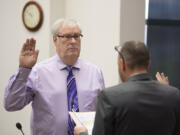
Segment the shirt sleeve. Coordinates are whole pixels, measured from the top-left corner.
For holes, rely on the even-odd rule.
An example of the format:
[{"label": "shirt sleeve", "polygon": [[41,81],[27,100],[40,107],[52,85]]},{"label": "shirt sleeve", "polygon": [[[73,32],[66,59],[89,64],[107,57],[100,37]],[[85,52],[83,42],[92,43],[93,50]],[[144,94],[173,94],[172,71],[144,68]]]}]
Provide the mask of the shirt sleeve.
[{"label": "shirt sleeve", "polygon": [[24,68],[20,67],[17,73],[11,77],[6,88],[5,87],[4,102],[4,108],[8,111],[14,111],[22,109],[23,107],[31,102],[34,96],[34,91],[33,93],[31,85],[27,86],[28,77],[31,71],[31,69]]},{"label": "shirt sleeve", "polygon": [[113,118],[114,114],[114,110],[110,102],[106,96],[105,95],[103,90],[99,95],[98,100],[98,104],[97,104],[95,120],[93,130],[93,135],[108,135],[113,134],[114,129],[113,131],[114,116]]},{"label": "shirt sleeve", "polygon": [[100,69],[100,74],[99,81],[101,86],[101,90],[103,90],[105,87],[104,79],[102,71]]}]

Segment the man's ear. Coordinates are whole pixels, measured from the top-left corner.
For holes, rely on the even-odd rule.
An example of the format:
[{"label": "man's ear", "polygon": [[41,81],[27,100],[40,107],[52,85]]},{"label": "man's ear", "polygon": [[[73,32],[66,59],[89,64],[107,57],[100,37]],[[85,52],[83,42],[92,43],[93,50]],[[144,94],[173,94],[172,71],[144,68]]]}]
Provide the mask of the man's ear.
[{"label": "man's ear", "polygon": [[119,60],[119,65],[121,69],[121,70],[125,71],[126,70],[126,66],[124,61],[121,57]]},{"label": "man's ear", "polygon": [[53,41],[56,42],[57,41],[57,37],[55,36],[53,36]]},{"label": "man's ear", "polygon": [[123,67],[124,72],[126,69],[126,64],[124,60],[125,59],[122,59]]}]

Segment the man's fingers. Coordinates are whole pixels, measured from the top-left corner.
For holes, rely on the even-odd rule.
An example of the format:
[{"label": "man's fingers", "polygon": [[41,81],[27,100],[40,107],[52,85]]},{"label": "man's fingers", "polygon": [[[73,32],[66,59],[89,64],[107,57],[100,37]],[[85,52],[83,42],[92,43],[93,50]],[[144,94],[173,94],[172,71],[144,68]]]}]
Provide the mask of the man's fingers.
[{"label": "man's fingers", "polygon": [[34,54],[34,58],[37,60],[39,52],[39,50],[36,50]]},{"label": "man's fingers", "polygon": [[22,53],[26,51],[35,51],[35,49],[36,39],[35,41],[32,37],[31,39],[26,39],[26,41],[23,45],[21,50],[21,54]]},{"label": "man's fingers", "polygon": [[79,135],[79,134],[84,132],[88,132],[87,128],[86,127],[81,125],[77,125],[76,127],[75,125],[74,131],[74,135]]},{"label": "man's fingers", "polygon": [[35,49],[36,39],[35,41],[32,37],[29,42],[30,46],[29,44],[30,50],[35,51]]},{"label": "man's fingers", "polygon": [[21,52],[22,53],[25,51],[26,43],[24,43],[22,47]]},{"label": "man's fingers", "polygon": [[166,79],[166,84],[170,84],[169,83],[168,77],[164,78]]},{"label": "man's fingers", "polygon": [[161,75],[162,79],[165,79],[165,75],[162,71]]},{"label": "man's fingers", "polygon": [[161,76],[159,72],[157,72],[156,75],[156,77],[158,81],[162,80]]},{"label": "man's fingers", "polygon": [[156,76],[158,76],[159,78],[160,74],[159,71],[158,73],[157,71]]},{"label": "man's fingers", "polygon": [[28,50],[29,50],[29,48],[30,40],[28,39],[26,39],[25,46],[25,51]]},{"label": "man's fingers", "polygon": [[157,71],[156,76],[157,81],[158,81],[163,84],[169,84],[168,77],[167,78],[163,72],[161,74],[158,72]]}]

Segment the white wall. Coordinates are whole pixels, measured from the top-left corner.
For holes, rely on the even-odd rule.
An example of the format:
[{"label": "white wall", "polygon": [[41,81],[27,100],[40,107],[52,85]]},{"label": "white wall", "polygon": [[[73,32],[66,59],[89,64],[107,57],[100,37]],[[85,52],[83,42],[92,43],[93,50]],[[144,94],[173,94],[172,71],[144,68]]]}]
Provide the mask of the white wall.
[{"label": "white wall", "polygon": [[[32,33],[26,30],[23,25],[21,17],[21,12],[23,7],[27,0],[0,0],[0,18],[1,16],[0,25],[0,42],[1,40],[0,49],[0,63],[1,61],[0,72],[1,77],[0,80],[0,135],[7,135],[20,134],[16,128],[15,123],[19,121],[23,124],[23,128],[26,134],[26,135],[30,135],[29,121],[30,117],[31,106],[29,105],[20,111],[14,112],[6,112],[3,107],[3,103],[4,89],[7,83],[10,76],[17,70],[18,66],[18,60],[20,48],[24,41],[28,37],[35,37],[37,40],[37,47],[40,51],[39,57],[39,61],[47,58],[55,54],[55,49],[51,39],[50,28],[51,24],[59,17],[73,18],[80,22],[83,32],[84,36],[82,42],[81,58],[89,61],[98,65],[102,70],[105,78],[105,82],[107,87],[118,83],[117,60],[117,54],[114,50],[114,46],[119,44],[122,41],[126,41],[130,37],[137,39],[143,39],[142,30],[143,25],[142,20],[142,14],[135,14],[134,12],[139,10],[133,10],[134,20],[137,24],[142,24],[140,25],[136,25],[137,29],[133,29],[138,33],[132,35],[131,30],[127,29],[135,24],[133,23],[126,25],[128,19],[131,15],[131,9],[124,7],[132,6],[131,4],[137,5],[141,8],[143,0],[136,0],[136,4],[131,0],[127,0],[129,2],[125,2],[126,0],[46,0],[44,1],[40,0],[36,0],[42,6],[44,13],[44,19],[45,19],[41,28],[38,32]],[[137,20],[141,21],[138,23]],[[139,30],[141,31],[139,34]]]},{"label": "white wall", "polygon": [[[67,0],[51,0],[50,3],[50,19],[49,17],[50,23],[50,29],[52,25],[58,18],[64,18],[65,16],[65,1]],[[53,43],[53,40],[51,35],[50,41],[51,45],[50,43],[50,50],[49,48],[50,56],[52,56],[56,53],[55,46]]]},{"label": "white wall", "polygon": [[26,108],[21,111],[13,112],[8,112],[4,110],[3,106],[3,102],[4,90],[10,76],[17,70],[18,66],[18,60],[20,49],[23,43],[27,37],[33,37],[38,40],[37,41],[37,47],[40,51],[39,56],[39,61],[49,57],[49,50],[50,38],[48,32],[49,34],[49,0],[41,1],[43,0],[37,0],[35,1],[39,2],[42,7],[44,11],[44,20],[43,24],[41,28],[38,32],[34,33],[27,31],[23,25],[21,15],[22,9],[27,0],[0,0],[0,40],[1,44],[0,45],[0,80],[0,135],[12,135],[16,134],[17,135],[21,133],[16,129],[15,125],[18,121],[22,123],[24,131],[28,134],[25,135],[30,135],[30,128],[29,124],[30,114],[31,108],[29,104]]},{"label": "white wall", "polygon": [[117,54],[114,50],[114,46],[118,44],[119,44],[119,40],[120,34],[119,35],[120,19],[120,1],[118,0],[75,0],[66,0],[66,12],[65,16],[69,18],[76,18],[80,23],[82,27],[84,37],[83,38],[82,43],[81,58],[82,58],[94,63],[99,66],[102,70],[104,75],[105,81],[105,83],[107,87],[118,83],[117,62]]},{"label": "white wall", "polygon": [[125,41],[132,40],[138,40],[144,42],[144,38],[145,22],[145,0],[121,0],[121,4],[120,13],[121,13],[120,18],[121,22],[120,27],[120,42],[121,44],[125,42]]}]

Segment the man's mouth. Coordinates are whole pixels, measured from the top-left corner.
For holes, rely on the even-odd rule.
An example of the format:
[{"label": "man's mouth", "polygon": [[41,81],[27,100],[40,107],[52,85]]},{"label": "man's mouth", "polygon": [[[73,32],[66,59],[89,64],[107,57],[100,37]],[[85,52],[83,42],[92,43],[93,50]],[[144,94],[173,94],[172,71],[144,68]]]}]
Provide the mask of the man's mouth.
[{"label": "man's mouth", "polygon": [[77,48],[68,48],[68,50],[77,50]]}]

